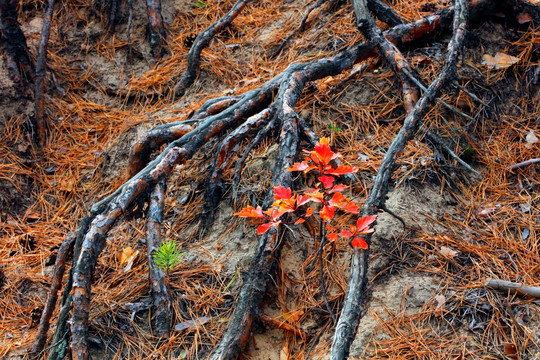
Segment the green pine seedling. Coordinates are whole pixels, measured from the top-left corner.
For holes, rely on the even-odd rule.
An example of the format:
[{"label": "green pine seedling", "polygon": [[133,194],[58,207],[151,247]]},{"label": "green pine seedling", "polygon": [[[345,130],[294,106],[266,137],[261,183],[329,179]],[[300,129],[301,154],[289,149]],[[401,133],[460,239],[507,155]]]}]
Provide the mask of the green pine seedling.
[{"label": "green pine seedling", "polygon": [[167,273],[179,264],[181,256],[183,255],[179,250],[178,246],[174,240],[170,240],[161,244],[158,248],[154,253],[153,257],[156,264],[161,270]]}]

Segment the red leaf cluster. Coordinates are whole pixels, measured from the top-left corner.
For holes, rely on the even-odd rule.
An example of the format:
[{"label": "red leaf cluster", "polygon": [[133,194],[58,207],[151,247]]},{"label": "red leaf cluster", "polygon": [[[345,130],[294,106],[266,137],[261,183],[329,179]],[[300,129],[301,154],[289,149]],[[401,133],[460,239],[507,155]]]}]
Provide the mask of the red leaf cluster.
[{"label": "red leaf cluster", "polygon": [[288,171],[298,171],[306,175],[315,169],[319,174],[315,187],[308,189],[302,194],[294,194],[291,189],[278,186],[273,188],[275,201],[269,209],[263,211],[261,207],[254,208],[250,205],[234,215],[253,219],[260,223],[257,230],[258,234],[263,234],[272,227],[277,227],[282,223],[281,216],[287,213],[295,213],[298,218],[294,225],[303,223],[307,217],[311,216],[314,212],[313,208],[309,207],[304,210],[300,208],[309,202],[321,203],[321,208],[318,213],[321,221],[325,222],[328,233],[327,237],[330,242],[334,241],[341,237],[347,239],[352,238],[350,245],[355,248],[367,249],[368,243],[360,236],[371,233],[375,230],[369,227],[376,219],[376,215],[358,218],[355,225],[349,225],[348,230],[337,231],[334,222],[337,211],[355,214],[359,214],[359,207],[355,202],[344,196],[342,192],[348,187],[341,184],[335,185],[336,177],[357,172],[357,168],[343,165],[335,167],[331,163],[341,155],[332,151],[330,147],[328,138],[321,138],[312,151],[303,151],[308,154],[302,162],[294,164]]}]

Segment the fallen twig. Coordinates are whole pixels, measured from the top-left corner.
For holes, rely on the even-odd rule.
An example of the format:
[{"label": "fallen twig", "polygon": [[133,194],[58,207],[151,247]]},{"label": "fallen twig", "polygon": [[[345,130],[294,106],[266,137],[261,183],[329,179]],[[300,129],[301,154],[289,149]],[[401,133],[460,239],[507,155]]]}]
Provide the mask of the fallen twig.
[{"label": "fallen twig", "polygon": [[532,159],[522,162],[512,165],[506,168],[507,171],[515,170],[515,169],[526,166],[531,165],[538,163],[540,163],[540,158],[534,158],[536,159]]},{"label": "fallen twig", "polygon": [[508,281],[500,280],[490,278],[486,280],[484,285],[485,287],[501,291],[511,292],[515,291],[522,294],[537,298],[540,298],[540,287],[534,287]]}]

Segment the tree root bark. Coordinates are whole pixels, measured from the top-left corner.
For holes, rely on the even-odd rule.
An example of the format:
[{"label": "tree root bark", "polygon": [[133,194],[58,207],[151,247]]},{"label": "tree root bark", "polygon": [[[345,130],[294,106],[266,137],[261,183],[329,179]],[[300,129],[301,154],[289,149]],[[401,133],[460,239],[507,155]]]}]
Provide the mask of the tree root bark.
[{"label": "tree root bark", "polygon": [[166,33],[163,21],[161,10],[161,0],[146,0],[148,19],[148,35],[150,44],[152,49],[152,53],[154,57],[160,58],[167,54],[166,39]]},{"label": "tree root bark", "polygon": [[149,269],[149,279],[153,304],[154,314],[153,314],[155,333],[161,337],[166,337],[169,335],[171,320],[171,303],[164,273],[156,264],[153,256],[162,244],[161,234],[161,226],[163,215],[166,185],[165,181],[158,181],[154,187],[150,196],[149,203],[146,226],[146,236],[147,258]]}]

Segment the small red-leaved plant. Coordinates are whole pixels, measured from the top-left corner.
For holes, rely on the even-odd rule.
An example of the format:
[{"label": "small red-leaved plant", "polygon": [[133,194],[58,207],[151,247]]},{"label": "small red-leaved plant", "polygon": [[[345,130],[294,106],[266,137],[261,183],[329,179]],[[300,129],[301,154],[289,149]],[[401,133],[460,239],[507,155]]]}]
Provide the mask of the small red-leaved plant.
[{"label": "small red-leaved plant", "polygon": [[346,239],[350,239],[350,245],[355,248],[367,249],[368,245],[361,236],[375,231],[370,226],[376,219],[376,215],[358,218],[355,225],[341,225],[344,229],[340,230],[338,226],[339,222],[335,219],[337,211],[353,214],[359,214],[359,207],[355,202],[345,197],[342,192],[348,186],[340,184],[335,184],[337,178],[343,175],[354,173],[358,170],[353,167],[342,165],[336,167],[332,165],[333,161],[341,155],[332,151],[330,147],[328,138],[321,138],[312,151],[303,151],[308,154],[303,162],[296,163],[287,171],[299,171],[307,174],[313,171],[318,172],[318,181],[313,188],[305,190],[303,194],[294,194],[291,189],[278,186],[273,188],[275,201],[269,209],[263,211],[261,207],[256,208],[249,206],[234,215],[242,217],[251,218],[260,223],[257,230],[258,234],[264,234],[270,227],[278,227],[282,222],[281,217],[287,213],[294,213],[298,218],[295,224],[301,223],[314,214],[313,208],[304,206],[310,202],[320,203],[321,205],[318,215],[328,231],[327,238],[330,242],[337,240],[340,236]]}]

